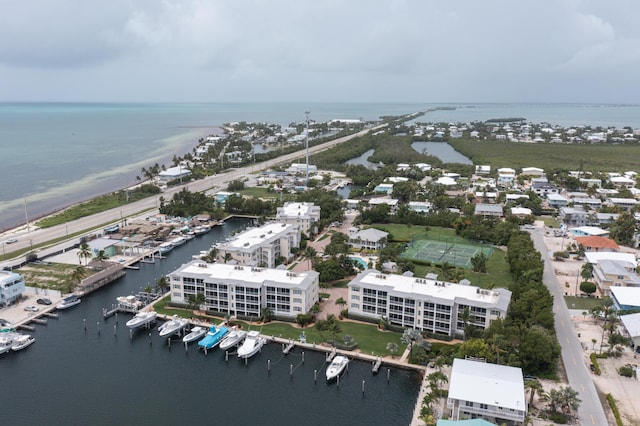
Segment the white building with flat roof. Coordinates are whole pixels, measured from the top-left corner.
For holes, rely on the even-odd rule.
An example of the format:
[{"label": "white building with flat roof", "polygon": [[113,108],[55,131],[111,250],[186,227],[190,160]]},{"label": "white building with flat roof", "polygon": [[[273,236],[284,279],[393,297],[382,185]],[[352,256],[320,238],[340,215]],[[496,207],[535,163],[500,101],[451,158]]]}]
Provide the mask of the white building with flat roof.
[{"label": "white building with flat roof", "polygon": [[286,202],[283,207],[277,207],[276,222],[290,224],[299,227],[301,231],[307,233],[312,227],[312,225],[320,220],[320,216],[321,208],[312,203],[302,202]]},{"label": "white building with flat roof", "polygon": [[475,361],[455,358],[452,365],[447,402],[447,407],[452,410],[451,420],[457,420],[470,419],[479,417],[497,424],[523,424],[527,413],[523,373],[520,368]]},{"label": "white building with flat roof", "polygon": [[283,269],[272,269],[217,263],[206,263],[200,260],[194,260],[169,273],[169,282],[171,290],[171,301],[175,303],[186,304],[190,295],[205,294],[204,310],[246,317],[261,317],[263,308],[269,308],[276,317],[295,318],[298,314],[307,313],[318,300],[319,290],[319,275],[316,271],[294,272]]},{"label": "white building with flat roof", "polygon": [[293,256],[292,249],[300,245],[301,232],[299,228],[291,224],[272,222],[257,228],[251,228],[237,235],[229,241],[216,244],[218,252],[216,260],[220,262],[231,261],[236,264],[271,268],[276,267],[280,256],[289,261]]},{"label": "white building with flat roof", "polygon": [[463,334],[466,325],[460,317],[464,310],[469,308],[470,318],[469,324],[486,330],[494,319],[505,318],[511,297],[511,291],[502,288],[489,290],[470,285],[450,283],[430,278],[422,278],[388,274],[384,274],[376,270],[368,269],[358,274],[348,285],[349,290],[348,295],[349,313],[375,319],[386,316],[392,324],[446,335]]},{"label": "white building with flat roof", "polygon": [[0,270],[0,307],[7,306],[17,301],[25,290],[25,281],[22,275],[10,271]]}]

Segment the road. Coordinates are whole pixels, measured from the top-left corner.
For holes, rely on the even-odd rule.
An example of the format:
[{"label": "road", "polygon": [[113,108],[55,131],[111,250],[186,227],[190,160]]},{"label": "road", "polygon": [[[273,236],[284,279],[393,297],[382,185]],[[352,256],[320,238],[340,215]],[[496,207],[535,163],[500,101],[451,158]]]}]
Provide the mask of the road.
[{"label": "road", "polygon": [[561,353],[569,384],[572,388],[579,392],[579,397],[582,401],[578,411],[579,423],[583,425],[605,425],[609,424],[596,390],[591,374],[584,360],[584,352],[573,327],[570,314],[563,297],[562,288],[556,277],[542,234],[544,230],[539,228],[531,233],[535,247],[542,255],[544,262],[543,282],[554,297],[553,309],[555,320],[555,326],[557,338],[561,346]]},{"label": "road", "polygon": [[[171,188],[160,194],[119,207],[49,228],[41,229],[32,229],[19,233],[11,233],[11,237],[16,236],[19,240],[11,245],[3,244],[2,249],[7,253],[39,245],[77,233],[88,233],[102,230],[107,225],[121,222],[126,218],[134,217],[144,213],[148,215],[152,215],[157,212],[160,195],[169,201],[174,194],[185,188],[192,192],[199,192],[220,189],[229,182],[237,179],[241,179],[252,173],[269,168],[301,158],[304,163],[305,149],[241,168],[234,169],[219,174]],[[362,131],[315,146],[309,148],[309,154],[316,153],[352,139],[387,126],[387,124],[381,124]],[[8,266],[24,261],[24,255],[15,259],[3,262],[0,267]],[[45,256],[49,250],[54,252],[54,248],[37,250],[39,257]],[[4,237],[3,240],[10,237]]]}]

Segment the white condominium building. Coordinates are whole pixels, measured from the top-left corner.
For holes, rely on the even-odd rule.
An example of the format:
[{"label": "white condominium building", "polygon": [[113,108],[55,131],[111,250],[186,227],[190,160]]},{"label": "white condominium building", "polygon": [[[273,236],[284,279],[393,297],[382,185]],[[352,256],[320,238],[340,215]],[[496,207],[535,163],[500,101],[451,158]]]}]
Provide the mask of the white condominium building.
[{"label": "white condominium building", "polygon": [[235,236],[232,240],[216,244],[218,252],[217,261],[227,263],[231,260],[240,265],[256,266],[270,268],[276,267],[278,258],[282,257],[289,261],[293,256],[291,249],[300,245],[301,229],[289,224],[272,222],[259,227],[249,229]]},{"label": "white condominium building", "polygon": [[307,233],[312,227],[312,225],[320,220],[320,207],[313,204],[314,203],[298,202],[286,202],[283,207],[277,207],[276,222],[290,224],[299,227],[301,231]]},{"label": "white condominium building", "polygon": [[269,308],[275,316],[294,318],[299,314],[307,313],[318,300],[319,288],[319,275],[316,271],[301,272],[217,263],[210,264],[199,260],[194,260],[182,266],[169,274],[169,281],[171,289],[171,302],[187,304],[189,295],[205,294],[204,309],[211,311],[247,317],[261,316],[263,308]]},{"label": "white condominium building", "polygon": [[[348,295],[349,313],[377,319],[385,316],[394,325],[449,335],[463,334],[466,324],[486,329],[494,319],[505,318],[512,293],[504,288],[488,290],[469,285],[451,283],[430,279],[388,274],[369,269],[360,273],[350,282]],[[465,325],[463,313],[467,307],[470,315]]]}]

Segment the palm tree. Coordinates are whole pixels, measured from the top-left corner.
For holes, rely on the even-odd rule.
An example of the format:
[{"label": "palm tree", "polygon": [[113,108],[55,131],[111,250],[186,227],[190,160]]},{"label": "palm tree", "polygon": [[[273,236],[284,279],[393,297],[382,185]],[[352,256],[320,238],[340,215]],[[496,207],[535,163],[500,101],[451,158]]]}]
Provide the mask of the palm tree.
[{"label": "palm tree", "polygon": [[105,252],[104,250],[99,250],[95,258],[100,264],[101,267],[104,267],[104,262],[109,259],[109,257]]},{"label": "palm tree", "polygon": [[225,264],[233,259],[233,257],[230,252],[226,252],[223,259]]},{"label": "palm tree", "polygon": [[530,391],[529,406],[532,407],[534,406],[533,403],[536,392],[540,395],[542,395],[543,389],[542,385],[539,380],[535,379],[527,379],[525,382],[525,388],[529,390]]},{"label": "palm tree", "polygon": [[410,359],[413,352],[413,346],[416,341],[419,345],[422,341],[422,335],[420,331],[416,329],[405,329],[401,340],[403,344],[410,345]]},{"label": "palm tree", "polygon": [[79,247],[78,255],[80,264],[81,262],[81,258],[85,258],[85,267],[87,264],[87,259],[91,257],[92,253],[91,247],[85,242],[83,242]]},{"label": "palm tree", "polygon": [[381,316],[379,321],[378,324],[378,328],[382,330],[385,330],[389,328],[390,322],[388,318],[384,316]]},{"label": "palm tree", "polygon": [[588,262],[581,267],[580,274],[583,279],[583,281],[589,280],[593,275],[593,264],[592,264]]},{"label": "palm tree", "polygon": [[79,285],[84,277],[87,275],[85,268],[83,266],[79,265],[74,270],[71,276],[72,280],[78,284],[76,285]]},{"label": "palm tree", "polygon": [[266,307],[262,309],[262,312],[263,322],[266,322],[264,323],[271,321],[273,314],[272,308]]},{"label": "palm tree", "polygon": [[169,286],[169,284],[165,276],[161,277],[156,280],[156,285],[160,293],[163,294],[168,290]]},{"label": "palm tree", "polygon": [[397,344],[393,342],[389,342],[386,346],[386,350],[390,352],[393,359],[398,350],[398,346]]},{"label": "palm tree", "polygon": [[569,386],[561,387],[559,393],[559,400],[558,398],[559,405],[563,412],[570,415],[579,408],[581,401],[578,397],[578,392]]},{"label": "palm tree", "polygon": [[212,247],[208,253],[208,254],[202,257],[202,261],[203,260],[208,263],[213,263],[216,261],[218,254],[218,250],[216,247]]},{"label": "palm tree", "polygon": [[341,310],[345,309],[344,308],[344,307],[347,303],[344,298],[340,297],[335,301],[335,305],[340,306]]},{"label": "palm tree", "polygon": [[187,307],[191,310],[195,310],[199,309],[201,305],[203,305],[206,301],[205,295],[200,292],[196,294],[189,294],[187,297]]}]

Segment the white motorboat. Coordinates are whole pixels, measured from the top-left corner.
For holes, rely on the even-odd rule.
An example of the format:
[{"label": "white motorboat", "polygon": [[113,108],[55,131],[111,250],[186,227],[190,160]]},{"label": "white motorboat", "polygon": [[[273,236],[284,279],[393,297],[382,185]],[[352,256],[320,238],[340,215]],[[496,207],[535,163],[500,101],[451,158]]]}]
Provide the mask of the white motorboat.
[{"label": "white motorboat", "polygon": [[211,229],[212,228],[208,225],[200,225],[195,227],[194,227],[193,231],[195,234],[196,235],[201,235],[206,233],[210,231]]},{"label": "white motorboat", "polygon": [[184,237],[180,236],[171,240],[170,243],[175,247],[177,247],[183,245],[187,241]]},{"label": "white motorboat", "polygon": [[219,346],[221,350],[226,350],[235,346],[242,342],[245,339],[247,332],[239,329],[233,328],[229,334],[223,338]]},{"label": "white motorboat", "polygon": [[15,340],[19,335],[18,333],[10,332],[2,332],[0,335],[0,354],[6,353],[6,352],[10,351],[12,347],[15,342]]},{"label": "white motorboat", "polygon": [[162,242],[158,247],[159,251],[161,254],[165,254],[171,251],[174,247],[174,245],[170,242]]},{"label": "white motorboat", "polygon": [[207,329],[202,327],[197,326],[193,328],[192,328],[190,332],[182,338],[183,342],[188,343],[201,339],[207,332],[208,331]]},{"label": "white motorboat", "polygon": [[349,359],[345,356],[337,355],[330,364],[327,368],[326,373],[326,377],[327,381],[337,378],[345,369],[349,363]]},{"label": "white motorboat", "polygon": [[126,326],[132,329],[147,325],[156,319],[157,315],[156,311],[141,311],[136,314],[131,320],[127,321]]},{"label": "white motorboat", "polygon": [[171,320],[167,321],[159,327],[159,337],[165,337],[170,336],[178,332],[187,326],[188,322],[188,319],[178,317],[177,315],[174,315]]},{"label": "white motorboat", "polygon": [[33,336],[24,334],[26,335],[20,335],[16,338],[14,339],[13,344],[10,350],[17,351],[24,349],[29,346],[33,343],[35,342],[35,338]]},{"label": "white motorboat", "polygon": [[238,352],[238,358],[248,358],[256,354],[262,347],[266,343],[266,339],[260,336],[259,331],[249,331],[246,336],[243,344],[239,347]]},{"label": "white motorboat", "polygon": [[81,303],[81,299],[76,295],[72,294],[72,295],[68,296],[60,301],[55,307],[59,310],[67,309],[80,303]]}]

